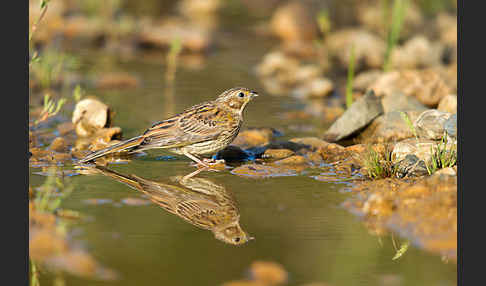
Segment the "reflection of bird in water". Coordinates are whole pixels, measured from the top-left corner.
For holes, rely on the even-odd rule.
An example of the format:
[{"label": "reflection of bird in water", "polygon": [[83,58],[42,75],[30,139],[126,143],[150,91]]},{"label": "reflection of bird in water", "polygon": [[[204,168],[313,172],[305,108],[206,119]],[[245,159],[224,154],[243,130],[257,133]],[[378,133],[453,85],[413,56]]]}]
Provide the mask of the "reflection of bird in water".
[{"label": "reflection of bird in water", "polygon": [[134,175],[124,175],[101,166],[89,167],[89,168],[112,178],[146,194],[152,201],[171,213],[175,214],[191,224],[204,229],[211,230],[217,239],[229,244],[240,245],[245,243],[253,238],[243,231],[239,223],[240,216],[235,201],[229,192],[224,187],[202,178],[185,178],[175,177],[176,183],[170,184],[148,180]]}]

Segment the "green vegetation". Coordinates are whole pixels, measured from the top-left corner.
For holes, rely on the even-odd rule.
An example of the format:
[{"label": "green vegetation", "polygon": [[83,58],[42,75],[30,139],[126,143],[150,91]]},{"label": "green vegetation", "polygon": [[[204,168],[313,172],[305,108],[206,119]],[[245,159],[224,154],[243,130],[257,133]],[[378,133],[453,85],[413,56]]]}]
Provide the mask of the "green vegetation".
[{"label": "green vegetation", "polygon": [[408,249],[410,245],[410,241],[408,240],[404,241],[406,242],[401,243],[400,248],[397,249],[393,236],[392,237],[393,246],[395,247],[396,253],[392,259],[392,260],[396,260],[403,256],[403,255]]},{"label": "green vegetation", "polygon": [[36,264],[32,259],[28,259],[30,260],[30,281],[29,285],[34,286],[40,286],[39,277],[39,275]]},{"label": "green vegetation", "polygon": [[409,128],[412,132],[415,138],[418,140],[418,136],[415,128],[407,113],[400,111],[400,114],[402,118],[405,122]]},{"label": "green vegetation", "polygon": [[65,98],[61,98],[56,102],[55,100],[51,100],[49,94],[44,95],[44,106],[41,114],[38,119],[37,118],[34,122],[34,126],[48,119],[49,118],[54,116],[58,114],[62,106],[65,104],[66,100]]},{"label": "green vegetation", "polygon": [[79,102],[80,101],[84,94],[84,92],[79,84],[77,84],[73,92],[73,97],[75,101],[75,102]]},{"label": "green vegetation", "polygon": [[33,57],[30,64],[31,68],[31,76],[39,81],[41,88],[48,89],[52,87],[52,85],[60,82],[61,76],[64,72],[69,71],[75,69],[79,66],[79,61],[76,57],[69,55],[65,53],[59,53],[58,51],[47,49],[40,58],[37,52],[33,52]]},{"label": "green vegetation", "polygon": [[329,11],[327,10],[320,10],[317,16],[317,24],[320,31],[323,36],[327,35],[331,30],[331,21],[329,17]]},{"label": "green vegetation", "polygon": [[453,167],[457,162],[457,149],[450,145],[448,147],[448,141],[445,133],[441,140],[436,146],[435,148],[431,148],[431,152],[432,156],[430,160],[426,165],[429,175],[433,174],[433,173],[442,168]]},{"label": "green vegetation", "polygon": [[346,86],[346,107],[348,108],[352,105],[353,101],[353,89],[352,91],[353,85],[354,72],[355,58],[355,51],[354,44],[351,48],[351,52],[350,57],[348,69],[347,79]]},{"label": "green vegetation", "polygon": [[72,185],[66,185],[63,178],[57,177],[57,167],[49,167],[47,180],[40,187],[36,197],[34,200],[34,204],[37,211],[44,212],[52,213],[58,209],[63,199],[71,193],[72,189]]},{"label": "green vegetation", "polygon": [[457,0],[420,0],[422,1],[418,1],[418,3],[421,9],[426,15],[431,16],[436,15],[438,12],[450,10],[457,2]]},{"label": "green vegetation", "polygon": [[387,48],[385,54],[385,59],[383,69],[385,72],[389,71],[391,64],[391,54],[398,41],[404,17],[405,17],[407,0],[394,0],[392,10],[392,20],[390,28],[388,30]]},{"label": "green vegetation", "polygon": [[170,45],[170,49],[167,56],[167,64],[166,79],[169,83],[173,83],[175,79],[175,75],[177,67],[178,57],[182,49],[182,46],[180,38],[176,38],[172,40]]},{"label": "green vegetation", "polygon": [[370,147],[369,146],[367,151],[363,157],[364,167],[366,168],[369,178],[376,179],[391,177],[395,176],[397,169],[393,161],[392,153],[392,149],[387,144],[385,152],[381,153],[377,152]]}]

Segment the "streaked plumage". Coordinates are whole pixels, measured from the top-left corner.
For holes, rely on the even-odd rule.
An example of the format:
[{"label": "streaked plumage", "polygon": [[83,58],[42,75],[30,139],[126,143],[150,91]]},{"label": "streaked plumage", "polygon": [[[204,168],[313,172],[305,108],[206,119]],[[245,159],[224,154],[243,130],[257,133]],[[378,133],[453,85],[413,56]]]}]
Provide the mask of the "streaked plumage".
[{"label": "streaked plumage", "polygon": [[141,135],[119,143],[101,150],[95,151],[79,161],[82,163],[88,162],[105,155],[120,152],[127,152],[131,153],[156,148],[162,148],[174,153],[187,156],[198,163],[204,165],[197,156],[200,155],[213,154],[229,145],[238,134],[243,122],[243,111],[247,104],[257,93],[246,88],[238,88],[230,89],[222,93],[216,100],[199,104],[192,107],[170,118],[155,124],[147,130]]},{"label": "streaked plumage", "polygon": [[216,238],[226,243],[237,245],[243,244],[252,239],[240,226],[239,221],[240,215],[237,207],[236,202],[229,192],[222,186],[216,184],[207,179],[197,178],[186,179],[178,177],[176,179],[177,183],[172,184],[153,181],[142,178],[135,175],[125,175],[101,166],[95,166],[92,170],[112,178],[117,181],[125,184],[136,190],[140,191],[149,197],[151,201],[157,204],[169,212],[178,216],[187,222],[200,228],[212,231]]}]

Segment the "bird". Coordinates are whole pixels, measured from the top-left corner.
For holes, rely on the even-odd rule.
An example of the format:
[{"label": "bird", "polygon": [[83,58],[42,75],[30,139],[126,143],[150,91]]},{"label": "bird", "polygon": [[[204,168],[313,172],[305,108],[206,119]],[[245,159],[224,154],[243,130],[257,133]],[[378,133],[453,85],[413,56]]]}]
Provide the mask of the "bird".
[{"label": "bird", "polygon": [[181,218],[185,221],[201,229],[209,230],[213,233],[215,238],[223,242],[234,245],[241,245],[255,238],[244,231],[239,223],[240,215],[236,202],[231,193],[222,186],[204,178],[196,178],[186,179],[180,176],[171,177],[172,181],[167,183],[145,179],[134,174],[128,175],[123,174],[102,166],[96,165],[93,167],[84,167],[92,173],[98,173],[114,179],[119,182],[127,185],[131,188],[141,192],[145,195],[153,202],[169,212]]},{"label": "bird", "polygon": [[228,146],[237,137],[243,122],[243,112],[248,103],[259,93],[244,87],[234,87],[223,92],[214,100],[201,103],[186,109],[182,112],[162,121],[155,123],[142,134],[105,148],[91,153],[80,159],[78,163],[87,163],[105,155],[122,152],[132,153],[156,148],[165,149],[173,153],[186,156],[205,168],[210,167],[202,161],[199,156],[214,154]]}]

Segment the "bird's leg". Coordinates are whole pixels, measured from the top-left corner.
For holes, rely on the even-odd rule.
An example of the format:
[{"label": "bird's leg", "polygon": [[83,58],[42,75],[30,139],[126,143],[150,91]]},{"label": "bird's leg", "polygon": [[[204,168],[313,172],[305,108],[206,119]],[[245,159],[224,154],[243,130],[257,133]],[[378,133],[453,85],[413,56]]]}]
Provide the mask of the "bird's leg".
[{"label": "bird's leg", "polygon": [[202,171],[206,169],[204,168],[200,168],[196,170],[189,174],[185,176],[181,179],[181,182],[183,182],[188,179],[193,177],[194,176],[198,174]]},{"label": "bird's leg", "polygon": [[198,164],[201,165],[206,168],[209,168],[209,166],[202,162],[200,159],[193,155],[189,153],[184,151],[183,154],[194,161]]},{"label": "bird's leg", "polygon": [[187,152],[183,152],[183,154],[194,161],[199,165],[203,166],[202,169],[210,171],[220,171],[216,169],[212,169],[208,164],[209,163],[214,163],[214,160],[210,159],[204,159],[204,162],[200,160],[200,159],[193,155]]}]

